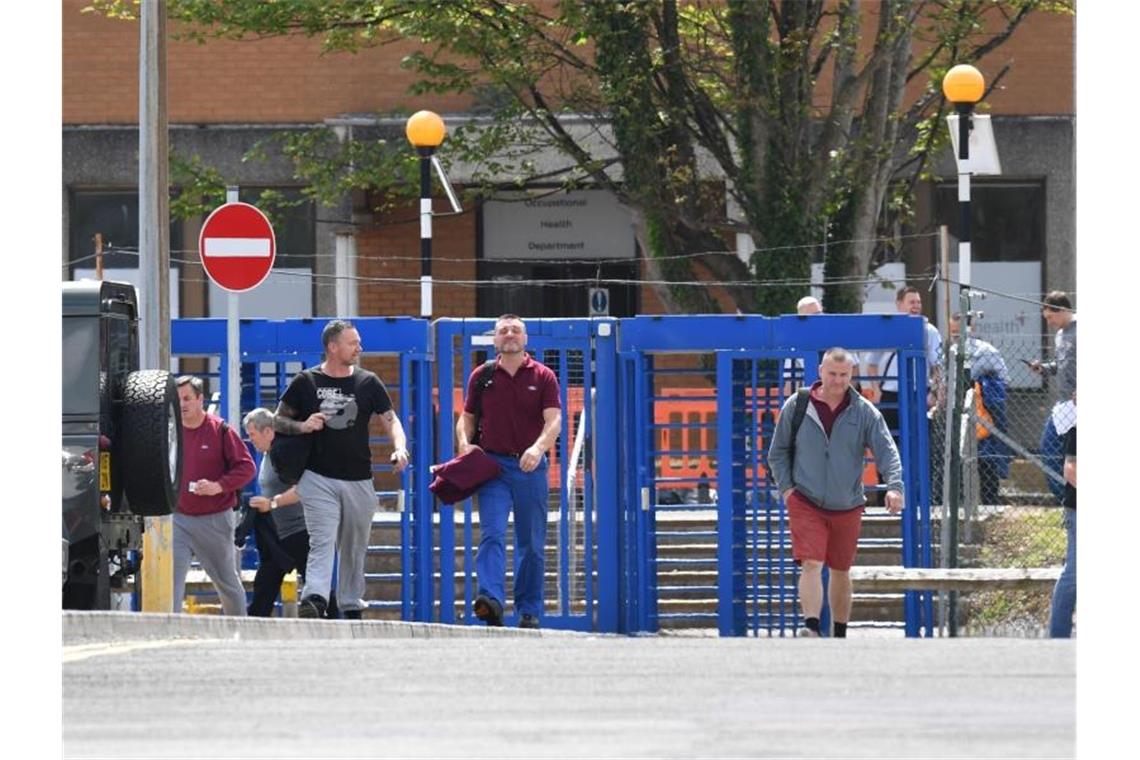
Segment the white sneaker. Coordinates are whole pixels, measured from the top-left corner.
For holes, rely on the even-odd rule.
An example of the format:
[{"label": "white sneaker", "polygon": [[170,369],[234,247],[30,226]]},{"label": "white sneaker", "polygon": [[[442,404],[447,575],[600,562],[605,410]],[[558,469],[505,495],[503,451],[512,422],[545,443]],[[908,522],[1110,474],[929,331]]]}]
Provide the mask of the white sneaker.
[{"label": "white sneaker", "polygon": [[816,638],[821,637],[819,633],[809,628],[804,627],[799,629],[798,628],[797,637],[810,638]]}]

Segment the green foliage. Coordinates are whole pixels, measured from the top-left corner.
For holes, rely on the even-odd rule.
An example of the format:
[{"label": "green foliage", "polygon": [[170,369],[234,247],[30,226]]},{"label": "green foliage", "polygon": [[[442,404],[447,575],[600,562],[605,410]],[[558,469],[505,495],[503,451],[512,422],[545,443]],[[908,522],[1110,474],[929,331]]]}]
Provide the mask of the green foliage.
[{"label": "green foliage", "polygon": [[[200,157],[195,155],[188,159],[172,154],[170,158],[172,194],[170,208],[171,217],[183,219],[205,216],[226,202],[226,188],[228,184],[217,170],[202,163]],[[307,202],[307,197],[291,198],[276,189],[268,188],[261,191],[255,205],[266,215],[274,226],[279,228],[285,225],[287,210]]]},{"label": "green foliage", "polygon": [[[981,525],[983,537],[976,565],[980,567],[1054,567],[1063,565],[1066,541],[1062,509],[1010,509],[986,519]],[[1032,630],[1039,629],[1048,624],[1051,599],[1051,591],[1006,591],[975,591],[962,597],[961,619],[964,624],[982,628],[1000,626]]]},{"label": "green foliage", "polygon": [[[835,242],[827,247],[825,304],[829,311],[859,311],[863,278],[875,263],[869,240],[912,221],[914,183],[930,174],[930,157],[946,143],[940,80],[950,65],[988,58],[1031,12],[1073,13],[1071,2],[1043,0],[913,2],[881,0],[877,15],[882,21],[871,47],[858,43],[875,19],[861,0],[726,0],[722,3],[667,0],[611,0],[534,2],[491,0],[170,0],[168,13],[177,37],[190,40],[241,39],[293,34],[320,38],[325,53],[352,52],[398,40],[417,40],[419,47],[400,62],[417,76],[412,94],[468,93],[488,120],[452,130],[440,158],[465,161],[485,192],[537,183],[602,186],[639,211],[645,245],[671,280],[697,279],[691,259],[666,257],[724,248],[723,234],[746,230],[759,248],[747,267],[727,274],[786,282],[757,288],[756,296],[736,292],[737,306],[769,313],[790,312],[809,278],[812,255],[827,229],[833,242],[859,237],[860,243]],[[330,204],[347,192],[366,189],[393,202],[415,189],[414,155],[376,141],[339,140],[329,130],[308,130],[254,152],[279,151],[291,160],[310,196]],[[133,18],[138,4],[127,0],[94,0],[89,9],[116,18]],[[573,113],[610,131],[575,133],[561,117]],[[927,83],[916,103],[899,105],[903,87],[917,76]],[[733,196],[744,220],[727,220],[723,196],[710,200],[723,187]],[[565,164],[539,174],[535,155],[559,155]],[[710,297],[674,295],[674,303],[710,309]],[[826,75],[835,85],[829,101],[818,85]]]},{"label": "green foliage", "polygon": [[170,181],[173,191],[170,203],[170,213],[172,218],[183,219],[206,215],[226,201],[226,182],[218,170],[203,164],[199,156],[194,155],[187,160],[171,152],[170,159]]},{"label": "green foliage", "polygon": [[984,521],[984,539],[979,556],[980,567],[1035,567],[1058,566],[1063,564],[1066,541],[1062,509],[1027,508],[1023,509],[1009,509]]}]

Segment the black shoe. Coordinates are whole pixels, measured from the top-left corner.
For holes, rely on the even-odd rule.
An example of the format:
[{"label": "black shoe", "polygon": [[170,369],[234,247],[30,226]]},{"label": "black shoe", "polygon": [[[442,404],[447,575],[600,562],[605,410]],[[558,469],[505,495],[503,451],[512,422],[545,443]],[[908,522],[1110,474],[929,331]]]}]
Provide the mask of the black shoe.
[{"label": "black shoe", "polygon": [[345,610],[341,612],[344,619],[353,620],[362,620],[362,610]]},{"label": "black shoe", "polygon": [[298,617],[306,619],[318,619],[324,617],[327,607],[327,602],[321,595],[311,595],[301,600],[298,610]]},{"label": "black shoe", "polygon": [[537,616],[529,614],[524,614],[519,618],[518,627],[521,629],[540,629],[540,622]]},{"label": "black shoe", "polygon": [[503,626],[502,604],[493,598],[483,594],[481,594],[475,599],[473,607],[475,614],[479,619],[484,621],[488,626],[499,627]]}]

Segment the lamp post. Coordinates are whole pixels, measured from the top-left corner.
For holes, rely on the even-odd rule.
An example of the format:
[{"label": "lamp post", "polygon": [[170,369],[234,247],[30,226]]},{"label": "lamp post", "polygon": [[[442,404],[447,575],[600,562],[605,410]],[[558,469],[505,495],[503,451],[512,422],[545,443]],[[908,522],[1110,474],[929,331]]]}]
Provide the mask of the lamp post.
[{"label": "lamp post", "polygon": [[981,98],[984,92],[984,78],[976,68],[967,64],[959,64],[949,70],[943,80],[943,92],[949,102],[953,103],[958,114],[958,194],[960,216],[959,259],[959,278],[962,288],[969,288],[971,255],[970,246],[970,174],[966,163],[969,159],[969,137],[971,126],[971,115],[975,105]]},{"label": "lamp post", "polygon": [[[954,104],[958,117],[958,197],[960,214],[958,279],[960,283],[959,296],[961,319],[954,376],[954,397],[953,411],[947,420],[950,434],[949,471],[946,481],[948,488],[946,502],[949,530],[942,533],[947,540],[943,549],[945,566],[956,567],[958,563],[958,525],[963,461],[960,450],[962,433],[960,423],[964,410],[966,378],[968,373],[967,338],[971,321],[969,287],[971,274],[970,193],[969,141],[972,111],[984,92],[984,78],[976,68],[967,64],[961,64],[950,68],[943,80],[943,91],[948,101]],[[948,635],[957,636],[956,593],[950,592],[948,606]]]},{"label": "lamp post", "polygon": [[446,134],[446,128],[441,118],[434,112],[423,110],[411,115],[406,124],[406,136],[419,153],[420,175],[420,219],[421,241],[421,316],[430,317],[432,313],[432,286],[431,263],[432,229],[431,170],[432,156],[443,140]]}]

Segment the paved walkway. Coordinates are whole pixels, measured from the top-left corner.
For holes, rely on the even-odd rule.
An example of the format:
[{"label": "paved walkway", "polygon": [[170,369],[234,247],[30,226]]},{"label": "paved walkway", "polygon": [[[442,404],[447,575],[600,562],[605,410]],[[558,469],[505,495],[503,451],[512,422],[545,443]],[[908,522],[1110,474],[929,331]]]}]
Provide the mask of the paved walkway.
[{"label": "paved walkway", "polygon": [[110,613],[66,613],[64,621],[64,744],[66,757],[599,757],[1073,757],[1075,736],[1075,650],[1072,642],[1005,639],[907,640],[874,637],[844,641],[593,636],[580,634],[491,631],[411,624],[302,621],[250,621]]}]

